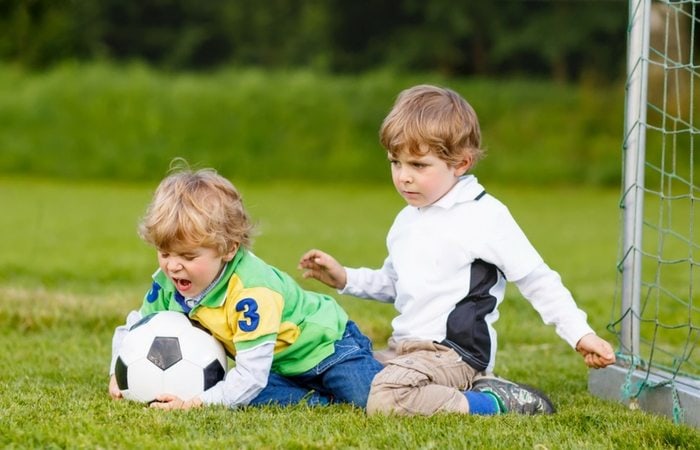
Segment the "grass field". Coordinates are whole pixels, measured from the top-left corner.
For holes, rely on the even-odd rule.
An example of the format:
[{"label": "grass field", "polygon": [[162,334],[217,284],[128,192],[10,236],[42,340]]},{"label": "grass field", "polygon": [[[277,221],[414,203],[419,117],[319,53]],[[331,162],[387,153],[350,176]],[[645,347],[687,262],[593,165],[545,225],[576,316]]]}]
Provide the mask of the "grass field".
[{"label": "grass field", "polygon": [[[137,307],[155,267],[155,254],[135,236],[135,226],[155,184],[79,183],[0,177],[0,197],[4,211],[0,216],[0,349],[0,448],[293,448],[435,448],[700,448],[700,434],[697,430],[590,396],[586,391],[587,372],[580,357],[543,324],[531,307],[510,286],[498,325],[500,342],[497,370],[503,376],[539,386],[550,394],[560,411],[551,417],[500,416],[488,418],[445,414],[427,418],[368,417],[360,410],[345,406],[244,409],[232,411],[222,408],[169,412],[151,410],[134,403],[110,401],[106,389],[112,331],[130,309]],[[254,251],[264,259],[299,278],[296,264],[300,255],[311,246],[326,249],[347,265],[379,265],[384,257],[384,234],[402,203],[390,185],[330,185],[289,183],[274,185],[239,184],[248,207],[260,226]],[[558,270],[599,334],[614,340],[605,330],[615,292],[618,222],[617,191],[586,187],[544,188],[494,185],[483,179],[490,191],[504,201],[549,264]],[[378,347],[388,337],[391,306],[343,297],[339,300]],[[303,281],[305,287],[322,290],[319,284]]]},{"label": "grass field", "polygon": [[240,180],[263,181],[298,179],[329,182],[381,182],[385,176],[385,155],[378,142],[378,128],[400,91],[412,85],[427,83],[449,86],[464,95],[478,113],[488,160],[480,168],[481,173],[518,182],[580,183],[619,186],[624,86],[587,83],[564,85],[542,80],[511,80],[452,78],[431,74],[406,74],[382,71],[352,75],[332,75],[303,70],[272,71],[231,67],[211,73],[163,73],[141,65],[65,64],[46,71],[27,72],[0,64],[0,173],[83,179],[158,180],[166,164],[177,155],[196,163],[206,161]]}]

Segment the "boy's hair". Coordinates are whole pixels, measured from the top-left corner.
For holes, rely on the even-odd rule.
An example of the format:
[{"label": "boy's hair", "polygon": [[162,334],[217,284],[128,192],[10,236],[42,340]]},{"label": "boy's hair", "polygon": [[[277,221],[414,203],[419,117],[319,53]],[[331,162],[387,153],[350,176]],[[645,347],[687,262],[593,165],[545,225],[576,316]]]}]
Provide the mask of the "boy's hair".
[{"label": "boy's hair", "polygon": [[393,158],[403,151],[408,151],[410,155],[421,156],[432,151],[440,158],[453,167],[468,158],[471,162],[471,168],[484,156],[484,150],[480,147],[481,135],[477,115],[468,102],[453,90],[429,85],[417,85],[401,92],[387,117],[383,121],[380,131],[380,142]]},{"label": "boy's hair", "polygon": [[169,250],[181,244],[211,248],[223,255],[232,250],[236,244],[249,248],[252,242],[253,225],[242,203],[242,198],[232,183],[212,169],[191,170],[183,160],[176,160],[171,167],[171,173],[160,183],[148,208],[138,227],[138,234],[145,241],[158,249]]}]

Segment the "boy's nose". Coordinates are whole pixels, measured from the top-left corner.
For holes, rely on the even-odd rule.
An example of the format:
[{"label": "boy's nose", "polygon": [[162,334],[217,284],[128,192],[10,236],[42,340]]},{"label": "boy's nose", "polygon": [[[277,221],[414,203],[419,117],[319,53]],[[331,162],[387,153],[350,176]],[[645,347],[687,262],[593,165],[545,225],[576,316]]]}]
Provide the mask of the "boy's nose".
[{"label": "boy's nose", "polygon": [[176,272],[182,269],[182,265],[179,261],[175,260],[169,260],[167,263],[167,267],[168,271],[172,272]]}]

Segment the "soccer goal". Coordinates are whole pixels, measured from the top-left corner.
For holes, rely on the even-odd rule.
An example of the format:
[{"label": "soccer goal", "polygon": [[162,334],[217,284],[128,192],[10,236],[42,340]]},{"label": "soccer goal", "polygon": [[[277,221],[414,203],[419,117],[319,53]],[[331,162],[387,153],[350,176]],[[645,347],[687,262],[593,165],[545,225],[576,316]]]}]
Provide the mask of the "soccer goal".
[{"label": "soccer goal", "polygon": [[632,407],[668,416],[676,422],[700,427],[700,132],[697,124],[700,77],[695,51],[699,44],[694,40],[700,36],[700,0],[629,0],[629,11],[625,125],[623,145],[623,179],[621,197],[621,244],[618,263],[618,280],[611,322],[608,328],[618,337],[617,365],[589,373],[589,391],[600,397],[622,401]]}]

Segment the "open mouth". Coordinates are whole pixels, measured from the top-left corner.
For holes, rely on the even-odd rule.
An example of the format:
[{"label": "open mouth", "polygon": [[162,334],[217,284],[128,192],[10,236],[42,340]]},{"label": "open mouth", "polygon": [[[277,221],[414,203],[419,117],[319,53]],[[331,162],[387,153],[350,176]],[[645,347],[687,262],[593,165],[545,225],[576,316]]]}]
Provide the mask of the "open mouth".
[{"label": "open mouth", "polygon": [[173,278],[173,281],[178,291],[183,292],[187,291],[191,286],[192,284],[190,280],[184,279]]}]

